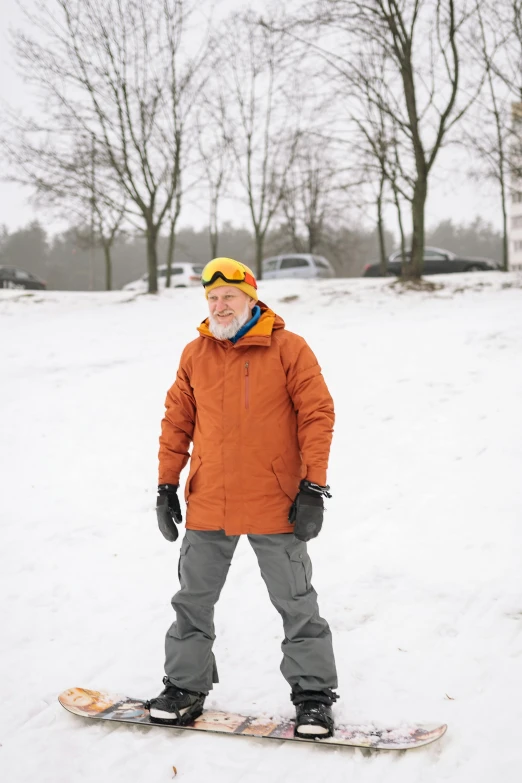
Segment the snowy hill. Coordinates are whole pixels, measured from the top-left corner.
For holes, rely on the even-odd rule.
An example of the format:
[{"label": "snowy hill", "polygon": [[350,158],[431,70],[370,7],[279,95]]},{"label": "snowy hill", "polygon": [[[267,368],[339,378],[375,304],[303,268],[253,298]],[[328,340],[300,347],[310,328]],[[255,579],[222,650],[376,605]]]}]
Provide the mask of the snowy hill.
[{"label": "snowy hill", "polygon": [[[157,442],[165,392],[174,379],[180,353],[207,312],[200,290],[175,290],[158,297],[112,294],[0,291],[0,481],[1,689],[0,780],[12,783],[158,783],[171,780],[174,764],[180,781],[223,783],[290,783],[313,780],[401,783],[491,783],[519,783],[522,767],[522,280],[514,275],[490,274],[437,278],[445,287],[431,294],[393,291],[387,280],[280,281],[261,284],[261,298],[284,318],[289,329],[305,336],[316,353],[336,403],[337,419],[329,478],[333,494],[322,535],[309,545],[321,610],[332,627],[340,678],[337,720],[431,720],[449,723],[448,733],[438,744],[404,754],[326,749],[322,747],[87,723],[64,712],[56,702],[57,693],[76,684],[149,697],[161,690],[164,634],[173,618],[169,599],[176,589],[179,544],[168,544],[158,532],[154,513]],[[216,651],[221,679],[206,705],[248,713],[292,715],[288,686],[279,674],[281,627],[246,541],[241,541],[216,613]]]}]

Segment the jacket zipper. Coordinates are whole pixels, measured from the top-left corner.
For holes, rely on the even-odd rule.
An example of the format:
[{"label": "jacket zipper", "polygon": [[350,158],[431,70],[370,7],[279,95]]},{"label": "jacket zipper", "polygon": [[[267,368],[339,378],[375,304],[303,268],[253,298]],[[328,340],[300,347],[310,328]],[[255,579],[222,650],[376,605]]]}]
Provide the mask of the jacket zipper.
[{"label": "jacket zipper", "polygon": [[245,409],[249,409],[249,362],[245,362],[245,374]]}]

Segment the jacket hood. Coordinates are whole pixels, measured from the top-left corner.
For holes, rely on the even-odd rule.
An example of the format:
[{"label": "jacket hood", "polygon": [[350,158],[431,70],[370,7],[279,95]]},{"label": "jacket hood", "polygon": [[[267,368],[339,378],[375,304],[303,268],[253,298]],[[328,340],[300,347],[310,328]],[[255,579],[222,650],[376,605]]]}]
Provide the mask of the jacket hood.
[{"label": "jacket hood", "polygon": [[[285,328],[285,323],[283,319],[268,307],[265,303],[258,301],[257,304],[261,310],[261,315],[257,323],[242,337],[238,341],[237,345],[253,344],[262,345],[269,345],[271,341],[271,335],[274,330]],[[200,336],[216,340],[209,327],[209,318],[206,318],[197,328]]]}]

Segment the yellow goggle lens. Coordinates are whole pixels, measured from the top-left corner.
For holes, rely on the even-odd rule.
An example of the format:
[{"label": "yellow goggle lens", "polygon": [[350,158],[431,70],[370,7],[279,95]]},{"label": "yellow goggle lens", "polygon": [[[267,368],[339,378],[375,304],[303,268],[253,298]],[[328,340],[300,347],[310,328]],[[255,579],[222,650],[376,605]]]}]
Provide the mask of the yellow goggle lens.
[{"label": "yellow goggle lens", "polygon": [[246,268],[231,259],[216,259],[209,262],[205,267],[202,273],[202,282],[209,282],[216,273],[217,272],[221,272],[224,277],[231,280],[235,280],[239,282],[243,281],[247,272]]}]

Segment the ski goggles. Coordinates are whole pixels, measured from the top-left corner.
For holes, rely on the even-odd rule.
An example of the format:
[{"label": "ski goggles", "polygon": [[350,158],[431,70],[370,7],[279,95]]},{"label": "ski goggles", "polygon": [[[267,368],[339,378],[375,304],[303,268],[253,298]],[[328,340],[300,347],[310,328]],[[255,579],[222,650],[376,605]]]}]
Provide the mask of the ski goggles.
[{"label": "ski goggles", "polygon": [[204,268],[201,277],[202,283],[204,287],[208,287],[220,279],[229,284],[238,284],[245,283],[257,290],[257,283],[255,278],[251,272],[242,264],[232,259],[223,259],[211,260]]}]

